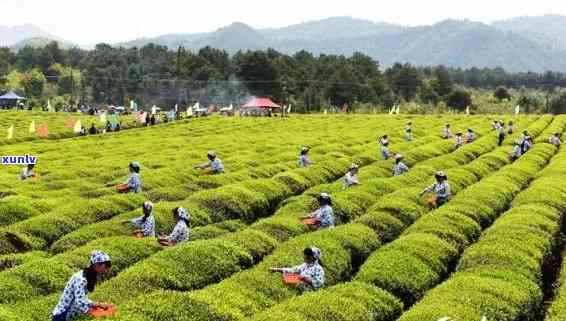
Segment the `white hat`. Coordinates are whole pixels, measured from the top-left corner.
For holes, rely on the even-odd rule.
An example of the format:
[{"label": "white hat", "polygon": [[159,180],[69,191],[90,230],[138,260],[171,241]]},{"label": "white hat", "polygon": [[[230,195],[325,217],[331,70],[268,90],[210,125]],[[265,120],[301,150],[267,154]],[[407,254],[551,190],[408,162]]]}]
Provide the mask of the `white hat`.
[{"label": "white hat", "polygon": [[350,169],[359,169],[359,165],[355,164],[357,163],[352,163],[350,167]]},{"label": "white hat", "polygon": [[313,253],[313,257],[316,261],[320,261],[322,254],[321,250],[318,248],[313,246],[312,248],[311,246],[311,250]]},{"label": "white hat", "polygon": [[139,169],[141,167],[139,162],[135,161],[135,162],[130,163],[130,167],[137,168]]},{"label": "white hat", "polygon": [[154,205],[151,201],[147,201],[143,203],[143,207],[149,210],[152,210],[154,206]]},{"label": "white hat", "polygon": [[216,157],[216,153],[215,152],[211,150],[212,151],[208,151],[207,154],[208,156],[212,157]]},{"label": "white hat", "polygon": [[103,252],[97,251],[93,251],[91,254],[90,262],[92,266],[93,265],[99,263],[101,263],[110,262],[111,260],[110,256],[107,254]]},{"label": "white hat", "polygon": [[402,159],[405,157],[401,154],[396,154],[395,157],[395,159]]},{"label": "white hat", "polygon": [[185,208],[181,207],[179,207],[177,211],[177,214],[180,219],[183,219],[187,221],[189,220],[190,216],[188,212]]},{"label": "white hat", "polygon": [[447,176],[445,172],[443,171],[438,171],[434,174],[436,175],[434,176],[441,177],[447,178]]},{"label": "white hat", "polygon": [[325,192],[321,193],[320,192],[319,198],[324,199],[330,200],[331,198],[329,194],[327,193],[323,193]]}]

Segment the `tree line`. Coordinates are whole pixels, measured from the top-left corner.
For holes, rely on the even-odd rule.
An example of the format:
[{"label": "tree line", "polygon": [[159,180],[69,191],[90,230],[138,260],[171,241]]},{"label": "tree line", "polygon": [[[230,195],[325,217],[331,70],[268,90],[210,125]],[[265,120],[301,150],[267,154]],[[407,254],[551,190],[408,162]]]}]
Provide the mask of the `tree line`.
[{"label": "tree line", "polygon": [[126,105],[133,99],[141,105],[156,104],[170,106],[177,104],[191,104],[198,101],[202,104],[219,104],[240,103],[252,95],[268,96],[284,104],[294,104],[295,110],[308,112],[347,104],[352,109],[374,106],[389,108],[394,105],[413,102],[433,108],[439,104],[454,109],[462,110],[471,105],[474,92],[487,92],[499,101],[513,99],[534,109],[544,105],[547,110],[554,103],[560,105],[566,98],[557,88],[566,87],[566,73],[557,72],[537,73],[509,73],[500,68],[490,69],[486,68],[456,69],[441,66],[421,67],[399,63],[387,68],[381,67],[377,61],[362,53],[356,53],[349,57],[337,55],[314,55],[304,50],[290,56],[271,49],[260,51],[240,51],[231,57],[226,51],[208,47],[193,52],[180,47],[175,50],[152,44],[139,48],[116,48],[106,44],[99,44],[92,50],[62,49],[55,41],[41,48],[26,47],[14,53],[8,48],[0,48],[0,92],[11,90],[29,98],[32,104],[42,105],[50,98],[52,104],[103,104]]}]

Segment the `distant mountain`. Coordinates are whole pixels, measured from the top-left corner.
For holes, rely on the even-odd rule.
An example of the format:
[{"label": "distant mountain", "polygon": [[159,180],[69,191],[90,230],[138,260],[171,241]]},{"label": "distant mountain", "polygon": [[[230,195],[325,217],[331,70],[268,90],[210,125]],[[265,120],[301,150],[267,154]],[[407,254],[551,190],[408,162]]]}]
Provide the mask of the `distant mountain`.
[{"label": "distant mountain", "polygon": [[279,41],[292,40],[290,41],[303,40],[316,41],[337,39],[362,37],[367,36],[378,36],[386,34],[395,34],[404,31],[405,28],[397,25],[384,23],[375,23],[367,20],[357,19],[349,17],[335,17],[326,19],[299,24],[277,29],[265,29],[260,31],[264,36],[275,41]]},{"label": "distant mountain", "polygon": [[267,47],[267,40],[257,31],[249,26],[242,23],[234,23],[228,26],[211,33],[187,34],[172,34],[161,36],[154,38],[144,38],[138,39],[128,42],[116,44],[119,46],[130,47],[140,47],[150,43],[166,46],[172,49],[182,46],[186,48],[197,50],[204,47],[209,46],[226,50],[232,54],[243,48],[252,50],[259,49],[263,49]]},{"label": "distant mountain", "polygon": [[54,41],[58,42],[60,48],[65,49],[73,48],[78,46],[69,42],[47,38],[41,37],[35,37],[33,38],[29,38],[21,41],[15,44],[10,47],[13,51],[18,51],[26,46],[30,46],[36,48],[41,48]]},{"label": "distant mountain", "polygon": [[28,24],[23,25],[11,27],[4,26],[0,26],[0,46],[9,47],[14,45],[24,40],[31,38],[46,38],[55,40],[62,41],[62,39],[46,32],[34,25]]},{"label": "distant mountain", "polygon": [[566,17],[559,15],[543,15],[545,16],[522,17],[496,22],[492,24],[495,28],[519,34],[542,46],[546,49],[562,51],[566,50]]},{"label": "distant mountain", "polygon": [[[562,41],[566,42],[566,18],[558,16],[546,16],[498,22],[491,25],[470,21],[448,20],[430,26],[408,27],[345,17],[338,17],[304,23],[276,29],[256,30],[242,23],[236,23],[211,33],[180,35],[170,35],[148,39],[143,39],[121,44],[127,47],[142,46],[150,42],[171,47],[182,46],[189,49],[197,50],[207,45],[223,49],[233,53],[239,50],[272,48],[288,54],[292,54],[303,49],[318,54],[335,54],[350,55],[357,51],[365,53],[376,59],[385,67],[397,62],[407,62],[418,65],[433,65],[442,64],[454,67],[468,68],[473,67],[502,67],[510,71],[531,71],[542,72],[548,70],[566,71],[566,45],[562,45]],[[522,23],[531,27],[521,27]]]}]

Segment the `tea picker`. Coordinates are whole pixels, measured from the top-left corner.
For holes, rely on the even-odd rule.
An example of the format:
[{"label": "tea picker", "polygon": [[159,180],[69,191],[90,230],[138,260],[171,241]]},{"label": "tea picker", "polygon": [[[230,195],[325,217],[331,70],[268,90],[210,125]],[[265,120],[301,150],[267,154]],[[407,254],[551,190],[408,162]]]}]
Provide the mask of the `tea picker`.
[{"label": "tea picker", "polygon": [[393,168],[393,175],[396,176],[402,175],[407,172],[409,171],[409,169],[403,162],[404,157],[400,154],[397,154],[395,157],[395,164]]},{"label": "tea picker", "polygon": [[24,181],[30,178],[37,178],[38,176],[34,171],[35,164],[29,164],[22,168],[22,169],[20,173],[20,180]]},{"label": "tea picker", "polygon": [[475,133],[470,127],[467,131],[465,142],[467,144],[468,144],[472,143],[475,139]]},{"label": "tea picker", "polygon": [[322,229],[327,228],[334,227],[335,223],[335,218],[333,213],[331,196],[326,193],[321,193],[317,198],[319,207],[316,211],[307,216],[300,217],[304,224],[313,226],[318,229]]},{"label": "tea picker", "polygon": [[109,255],[105,253],[97,251],[92,251],[90,259],[90,263],[88,267],[74,274],[70,279],[66,285],[59,301],[52,313],[52,321],[63,321],[70,320],[88,314],[93,316],[112,315],[116,312],[116,306],[110,304],[93,302],[88,297],[88,293],[94,291],[95,287],[100,275],[107,273],[111,266],[111,259]]},{"label": "tea picker", "polygon": [[427,202],[430,208],[437,208],[448,202],[451,196],[451,190],[450,186],[447,181],[447,175],[442,171],[438,171],[435,175],[436,182],[422,191],[420,195],[422,196],[428,193],[433,193],[434,195],[433,197],[427,200]]},{"label": "tea picker", "polygon": [[313,164],[313,162],[309,159],[308,155],[310,151],[310,147],[306,146],[302,148],[300,153],[299,156],[299,162],[298,160],[299,167],[304,168],[309,166]]},{"label": "tea picker", "polygon": [[129,164],[129,176],[127,182],[116,186],[117,190],[122,193],[129,193],[127,192],[140,193],[142,190],[142,184],[140,176],[140,164],[137,162],[133,162]]},{"label": "tea picker", "polygon": [[411,141],[413,140],[412,131],[412,122],[408,122],[406,127],[405,128],[405,137],[406,141]]},{"label": "tea picker", "polygon": [[559,133],[554,133],[549,139],[549,143],[557,147],[560,147],[561,145],[561,134]]},{"label": "tea picker", "polygon": [[359,170],[359,166],[356,164],[352,164],[348,172],[345,174],[344,179],[344,185],[343,189],[347,189],[352,186],[359,185],[359,180],[358,182],[357,174]]},{"label": "tea picker", "polygon": [[460,132],[458,132],[455,137],[455,147],[456,149],[460,148],[463,144],[463,140],[462,133]]},{"label": "tea picker", "polygon": [[522,150],[520,141],[518,141],[513,144],[513,148],[511,153],[510,154],[510,159],[511,161],[515,161],[516,160],[522,156]]},{"label": "tea picker", "polygon": [[298,266],[287,268],[278,268],[276,267],[269,269],[273,272],[283,273],[283,282],[288,285],[298,288],[301,292],[314,291],[319,289],[323,286],[325,279],[323,265],[321,259],[322,254],[320,249],[315,247],[309,247],[304,249],[303,253],[304,257],[304,263]]},{"label": "tea picker", "polygon": [[504,140],[506,136],[505,130],[502,123],[499,125],[497,130],[498,138],[498,146],[502,146]]},{"label": "tea picker", "polygon": [[524,131],[521,138],[521,144],[522,154],[526,153],[529,149],[530,150],[533,144],[533,140],[527,130],[524,130]]},{"label": "tea picker", "polygon": [[205,170],[202,172],[206,175],[211,175],[224,173],[224,167],[221,160],[219,159],[214,151],[209,151],[207,154],[208,161],[202,164],[194,166],[195,169],[200,169]]},{"label": "tea picker", "polygon": [[381,155],[384,160],[388,160],[391,155],[389,148],[389,144],[388,135],[383,135],[379,140],[379,142],[381,146]]},{"label": "tea picker", "polygon": [[175,220],[176,220],[176,224],[171,234],[170,235],[160,234],[158,238],[159,243],[164,246],[173,246],[186,241],[189,239],[190,232],[189,225],[191,219],[190,215],[186,209],[181,207],[177,207],[172,210],[173,215]]},{"label": "tea picker", "polygon": [[442,138],[447,139],[452,138],[451,125],[447,123],[443,131]]},{"label": "tea picker", "polygon": [[153,210],[154,206],[152,202],[146,200],[142,206],[143,216],[138,217],[130,220],[123,221],[122,224],[130,224],[134,225],[137,229],[133,231],[133,235],[138,238],[151,237],[155,237],[155,218],[153,214]]}]

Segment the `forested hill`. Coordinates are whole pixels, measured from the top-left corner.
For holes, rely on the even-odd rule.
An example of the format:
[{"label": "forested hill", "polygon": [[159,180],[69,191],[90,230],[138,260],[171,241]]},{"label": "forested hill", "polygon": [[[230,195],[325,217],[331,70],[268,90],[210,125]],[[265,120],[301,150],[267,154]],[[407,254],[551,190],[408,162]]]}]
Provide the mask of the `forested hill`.
[{"label": "forested hill", "polygon": [[120,44],[127,47],[142,46],[149,43],[153,43],[174,48],[180,46],[196,50],[207,45],[234,53],[239,50],[272,48],[289,55],[304,50],[317,54],[339,54],[350,55],[357,51],[367,54],[385,66],[390,66],[396,62],[407,62],[418,65],[433,65],[442,64],[456,68],[486,67],[490,68],[502,67],[510,71],[531,71],[540,72],[548,70],[566,71],[566,62],[563,58],[566,52],[566,18],[559,16],[542,16],[497,22],[491,25],[467,21],[447,20],[431,26],[407,27],[344,17],[338,17],[295,25],[284,28],[257,30],[242,23],[235,23],[211,33],[166,35],[161,37],[140,39]]}]

